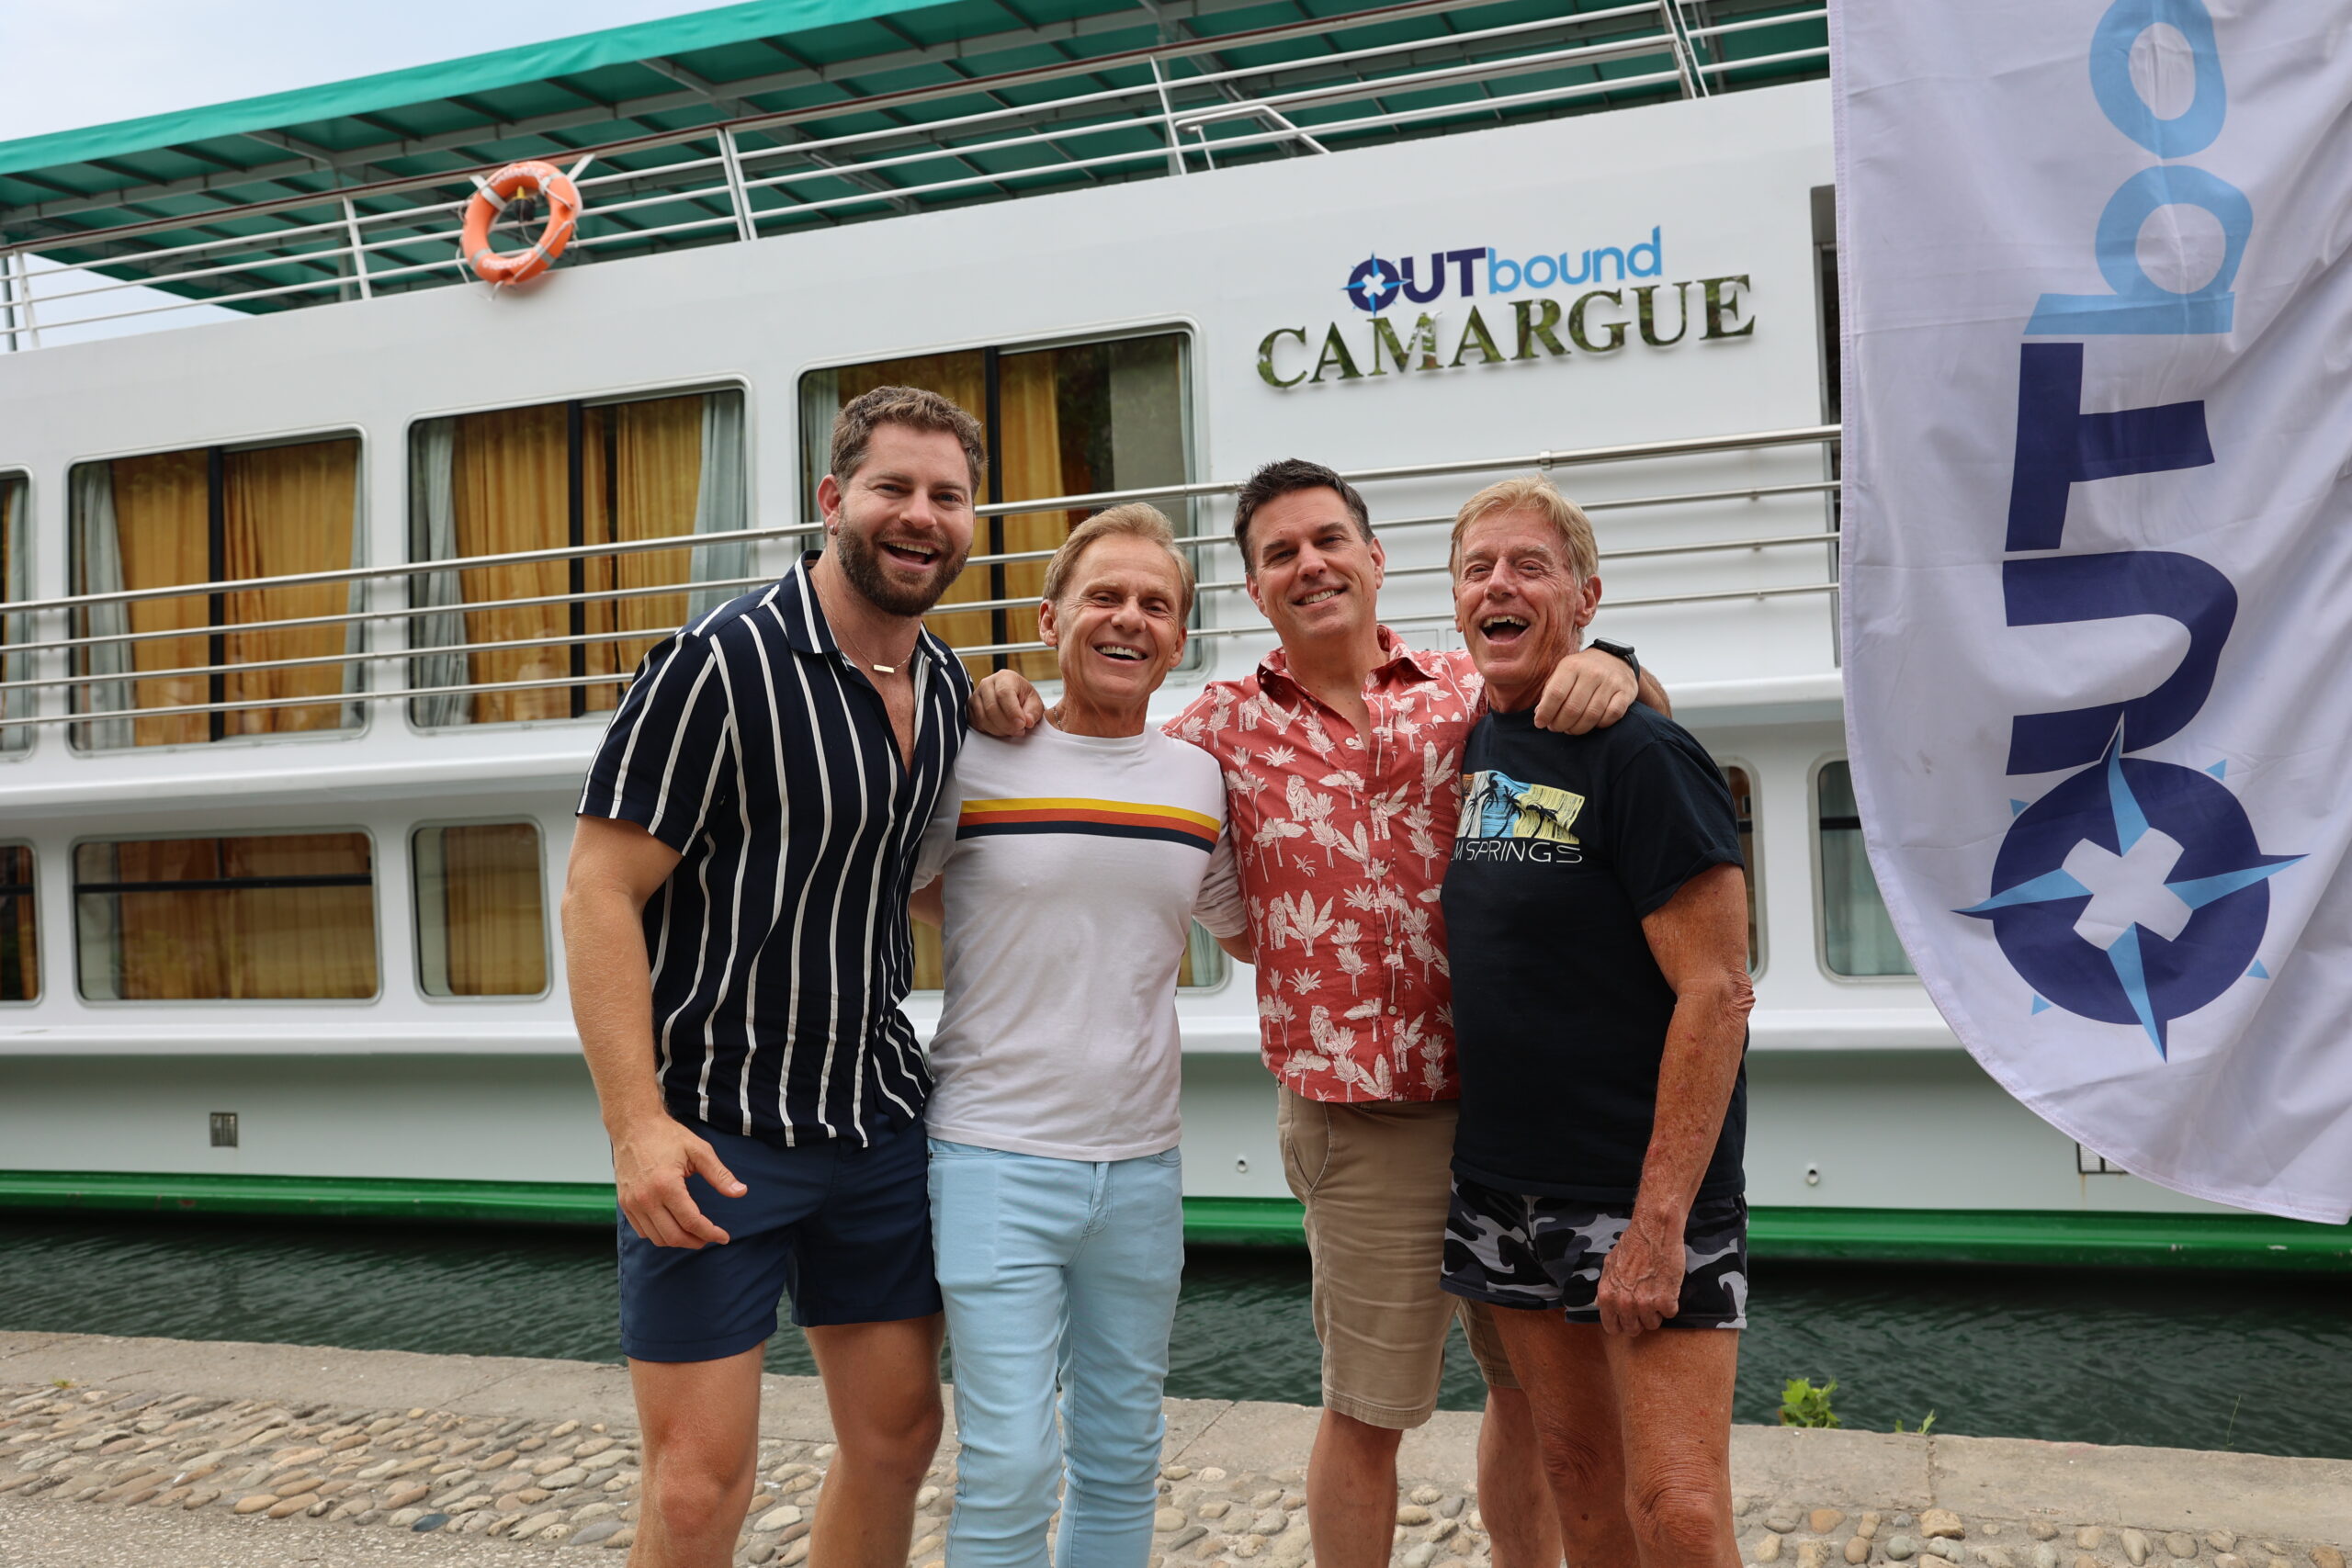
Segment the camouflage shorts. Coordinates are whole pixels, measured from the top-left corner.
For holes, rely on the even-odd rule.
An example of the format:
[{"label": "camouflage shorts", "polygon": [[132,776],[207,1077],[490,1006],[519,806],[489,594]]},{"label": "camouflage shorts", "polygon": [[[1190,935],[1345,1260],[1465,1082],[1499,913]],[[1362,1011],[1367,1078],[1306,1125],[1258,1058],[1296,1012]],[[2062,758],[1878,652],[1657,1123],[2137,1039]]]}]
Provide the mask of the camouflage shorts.
[{"label": "camouflage shorts", "polygon": [[[1599,1323],[1597,1292],[1604,1260],[1630,1223],[1631,1205],[1607,1205],[1497,1190],[1455,1173],[1444,1248],[1443,1288],[1453,1294],[1509,1308],[1557,1310],[1571,1323]],[[1744,1328],[1747,1293],[1747,1208],[1743,1196],[1700,1201],[1692,1209],[1685,1232],[1685,1275],[1677,1314],[1665,1326]]]}]

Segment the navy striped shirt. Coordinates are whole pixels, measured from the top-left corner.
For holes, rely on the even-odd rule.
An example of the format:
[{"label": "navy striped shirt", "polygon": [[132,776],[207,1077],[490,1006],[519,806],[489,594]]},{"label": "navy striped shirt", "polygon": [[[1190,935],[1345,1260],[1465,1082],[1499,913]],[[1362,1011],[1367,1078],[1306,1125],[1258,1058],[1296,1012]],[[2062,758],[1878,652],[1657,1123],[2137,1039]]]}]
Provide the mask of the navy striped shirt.
[{"label": "navy striped shirt", "polygon": [[836,645],[809,578],[812,552],[775,584],[748,592],[684,627],[648,653],[593,759],[579,813],[637,822],[684,858],[645,911],[659,1077],[667,1107],[680,1119],[787,1145],[838,1139],[862,1145],[922,1113],[931,1084],[914,1032],[899,1009],[914,971],[907,905],[922,835],[963,742],[969,681],[957,660],[926,630],[914,662],[916,739],[911,767],[903,761],[880,694]]}]

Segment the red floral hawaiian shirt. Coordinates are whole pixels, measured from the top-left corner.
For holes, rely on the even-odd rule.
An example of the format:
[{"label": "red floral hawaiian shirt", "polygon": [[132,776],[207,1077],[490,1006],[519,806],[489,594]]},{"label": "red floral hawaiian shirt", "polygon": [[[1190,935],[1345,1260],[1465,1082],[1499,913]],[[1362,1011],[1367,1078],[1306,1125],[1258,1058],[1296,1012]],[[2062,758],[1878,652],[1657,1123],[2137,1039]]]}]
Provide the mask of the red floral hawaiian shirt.
[{"label": "red floral hawaiian shirt", "polygon": [[1288,676],[1285,654],[1276,649],[1249,679],[1210,682],[1165,732],[1206,749],[1222,763],[1255,950],[1263,1059],[1283,1083],[1306,1098],[1329,1101],[1447,1100],[1459,1096],[1441,890],[1457,821],[1461,748],[1483,704],[1483,683],[1465,652],[1414,651],[1384,626],[1379,633],[1386,660],[1368,679],[1364,693],[1373,728],[1363,737]]}]

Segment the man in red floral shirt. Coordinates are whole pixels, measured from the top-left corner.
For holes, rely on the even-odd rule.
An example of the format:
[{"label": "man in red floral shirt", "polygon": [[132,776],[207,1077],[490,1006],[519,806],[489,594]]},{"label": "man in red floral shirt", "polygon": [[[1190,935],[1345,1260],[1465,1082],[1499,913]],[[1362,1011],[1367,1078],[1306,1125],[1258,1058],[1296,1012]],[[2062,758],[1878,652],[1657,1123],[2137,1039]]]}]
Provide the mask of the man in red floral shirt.
[{"label": "man in red floral shirt", "polygon": [[[1403,1432],[1426,1421],[1437,1401],[1447,1326],[1458,1311],[1490,1390],[1479,1455],[1479,1499],[1498,1568],[1557,1565],[1561,1550],[1531,1416],[1484,1308],[1440,1291],[1457,1087],[1444,930],[1438,901],[1458,810],[1460,750],[1483,705],[1482,683],[1466,653],[1415,651],[1377,621],[1385,556],[1361,496],[1332,469],[1290,459],[1260,469],[1237,495],[1235,529],[1251,594],[1283,643],[1246,679],[1212,682],[1166,730],[1211,751],[1223,764],[1255,951],[1262,1055],[1280,1083],[1279,1134],[1287,1179],[1305,1207],[1326,1406],[1308,1472],[1308,1511],[1317,1562],[1328,1568],[1366,1568],[1390,1560],[1396,1503],[1396,1456]],[[1541,726],[1572,734],[1616,722],[1637,694],[1664,712],[1665,694],[1623,654],[1589,646],[1560,662],[1537,708]],[[980,682],[973,721],[989,733],[1018,733],[1035,720],[1035,698],[1021,677],[1002,672]]]}]

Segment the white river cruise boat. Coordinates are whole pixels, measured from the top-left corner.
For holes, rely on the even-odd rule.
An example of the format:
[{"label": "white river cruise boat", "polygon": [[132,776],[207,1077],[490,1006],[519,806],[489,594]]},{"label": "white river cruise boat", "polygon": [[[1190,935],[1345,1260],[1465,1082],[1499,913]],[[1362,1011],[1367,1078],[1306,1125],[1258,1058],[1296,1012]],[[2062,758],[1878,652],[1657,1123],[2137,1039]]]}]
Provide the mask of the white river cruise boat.
[{"label": "white river cruise boat", "polygon": [[[1908,972],[1864,859],[1844,752],[1838,636],[1835,207],[1825,18],[1819,1],[772,0],[267,97],[0,146],[0,1207],[610,1222],[609,1161],[569,1016],[553,916],[579,776],[632,667],[659,633],[786,568],[812,537],[825,431],[842,400],[888,380],[929,385],[984,417],[993,457],[979,544],[935,626],[971,663],[1046,675],[1034,610],[1044,558],[1074,519],[1117,497],[1152,498],[1191,532],[1205,584],[1191,657],[1159,699],[1172,713],[1207,679],[1247,673],[1272,645],[1229,543],[1230,492],[1261,461],[1306,455],[1351,474],[1370,499],[1389,555],[1385,618],[1412,640],[1452,648],[1444,525],[1470,489],[1539,468],[1593,512],[1605,557],[1600,634],[1634,645],[1734,783],[1752,851],[1754,1012],[1747,1168],[1762,1256],[2344,1268],[2352,1232],[2229,1213],[2109,1169],[2008,1099],[1960,1048]],[[1199,941],[1182,979],[1188,1226],[1204,1241],[1294,1240],[1251,976]],[[586,210],[559,265],[516,288],[480,282],[458,245],[462,211],[483,180],[521,158],[571,173]],[[534,217],[510,206],[492,243],[515,249]]]}]

